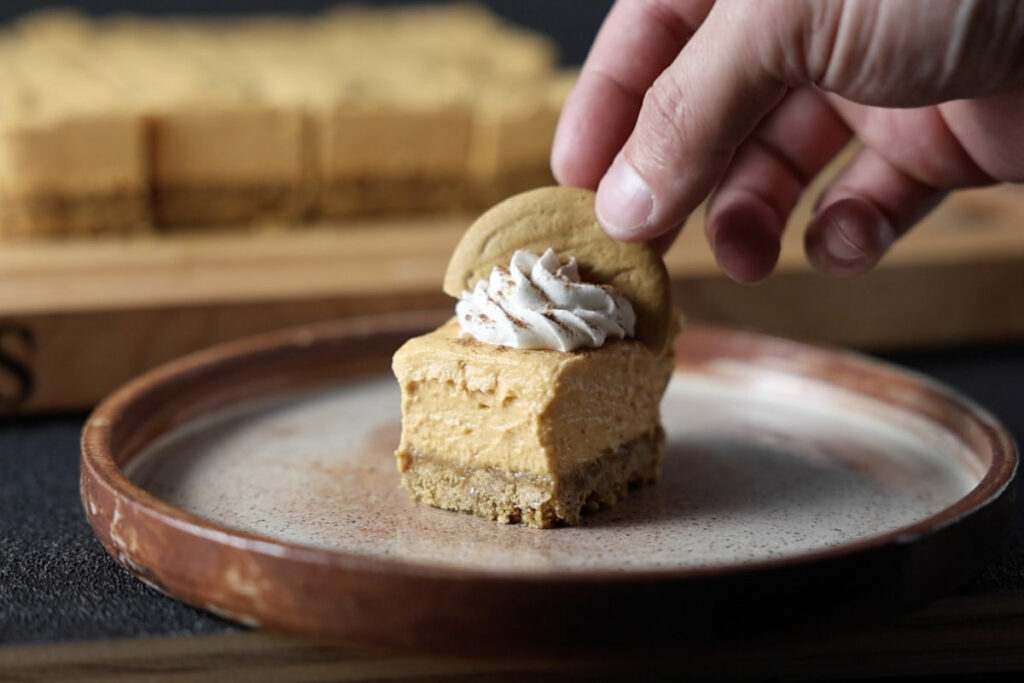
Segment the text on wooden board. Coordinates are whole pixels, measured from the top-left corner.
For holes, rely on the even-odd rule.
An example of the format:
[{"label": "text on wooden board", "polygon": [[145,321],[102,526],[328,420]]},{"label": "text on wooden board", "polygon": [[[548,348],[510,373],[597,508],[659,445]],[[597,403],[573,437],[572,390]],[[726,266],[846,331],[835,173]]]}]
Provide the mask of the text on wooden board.
[{"label": "text on wooden board", "polygon": [[31,356],[35,348],[35,336],[31,330],[23,325],[8,321],[0,321],[0,410],[7,410],[19,407],[25,404],[33,394],[35,383],[34,373],[31,364]]}]

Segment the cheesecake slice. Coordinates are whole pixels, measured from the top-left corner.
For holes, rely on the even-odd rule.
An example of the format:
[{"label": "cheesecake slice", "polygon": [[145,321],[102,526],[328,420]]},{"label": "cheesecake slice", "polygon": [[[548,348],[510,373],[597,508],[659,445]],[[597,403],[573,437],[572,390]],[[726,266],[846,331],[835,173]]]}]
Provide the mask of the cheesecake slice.
[{"label": "cheesecake slice", "polygon": [[137,110],[123,103],[112,86],[46,44],[25,44],[7,37],[0,37],[0,238],[79,235],[101,233],[125,235],[146,231],[149,227],[145,125]]},{"label": "cheesecake slice", "polygon": [[513,349],[459,336],[459,323],[453,319],[435,331],[407,342],[394,356],[393,368],[401,386],[403,426],[397,457],[403,485],[418,500],[445,509],[465,511],[503,522],[546,528],[558,523],[577,524],[582,511],[613,505],[625,495],[630,484],[652,483],[658,478],[665,438],[659,422],[659,404],[674,364],[670,348],[654,351],[637,339],[616,340],[597,348],[567,352],[545,349]]},{"label": "cheesecake slice", "polygon": [[547,78],[540,78],[516,84],[486,84],[479,89],[474,105],[468,159],[468,174],[478,206],[484,207],[492,205],[507,197],[531,188],[550,185],[554,182],[548,160],[557,122],[563,105],[576,79],[575,69],[555,73]]},{"label": "cheesecake slice", "polygon": [[659,404],[673,370],[673,340],[678,327],[663,261],[650,245],[618,243],[603,232],[594,213],[592,191],[549,186],[516,195],[489,209],[468,229],[453,254],[445,276],[444,291],[457,298],[454,317],[435,331],[408,341],[395,353],[392,366],[402,392],[402,433],[396,456],[402,484],[417,500],[446,509],[468,512],[492,519],[542,528],[580,522],[581,512],[616,504],[633,484],[651,483],[658,478],[666,438],[659,422]]}]

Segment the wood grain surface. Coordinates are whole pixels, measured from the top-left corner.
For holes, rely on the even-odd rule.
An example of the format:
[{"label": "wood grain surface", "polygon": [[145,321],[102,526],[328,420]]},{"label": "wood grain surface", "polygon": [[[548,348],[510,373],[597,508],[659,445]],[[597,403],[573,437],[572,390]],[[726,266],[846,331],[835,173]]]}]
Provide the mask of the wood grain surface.
[{"label": "wood grain surface", "polygon": [[76,683],[128,681],[181,682],[214,680],[255,682],[350,681],[530,681],[625,680],[639,676],[646,680],[676,680],[685,673],[687,680],[826,680],[892,676],[941,676],[1018,671],[1024,668],[1024,596],[947,597],[894,623],[814,635],[803,634],[773,634],[697,648],[681,643],[676,652],[639,658],[539,659],[472,659],[383,653],[330,647],[258,631],[206,636],[153,638],[38,645],[0,648],[0,680],[35,681],[61,680]]},{"label": "wood grain surface", "polygon": [[[255,233],[215,231],[137,238],[4,244],[0,250],[0,412],[48,411],[86,408],[117,386],[156,364],[196,349],[246,334],[329,318],[365,313],[450,306],[439,286],[450,252],[473,216],[377,220],[296,230],[268,228]],[[1006,186],[956,195],[899,244],[873,274],[855,279],[826,278],[811,271],[803,256],[801,226],[807,217],[807,206],[798,209],[786,237],[777,275],[753,288],[731,282],[719,272],[703,238],[702,217],[696,216],[666,258],[677,303],[692,320],[730,324],[778,334],[875,349],[1024,339],[1024,308],[1018,302],[1024,277],[1024,190]]]}]

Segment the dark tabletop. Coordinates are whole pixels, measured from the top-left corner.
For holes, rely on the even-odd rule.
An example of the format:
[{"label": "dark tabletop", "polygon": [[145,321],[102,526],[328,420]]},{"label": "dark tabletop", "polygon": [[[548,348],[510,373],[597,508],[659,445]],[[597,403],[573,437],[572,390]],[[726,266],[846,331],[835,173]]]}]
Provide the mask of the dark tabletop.
[{"label": "dark tabletop", "polygon": [[[161,635],[199,634],[236,630],[240,627],[167,598],[134,579],[108,555],[93,535],[83,515],[78,495],[78,440],[83,414],[0,420],[0,644]],[[1019,393],[1024,384],[1024,344],[895,354],[887,359],[925,373],[962,391],[995,413],[1020,442],[1024,434],[1024,404]],[[1016,532],[1008,548],[963,591],[975,595],[994,595],[1024,592],[1024,537]],[[1024,506],[1017,505],[1018,529]]]}]

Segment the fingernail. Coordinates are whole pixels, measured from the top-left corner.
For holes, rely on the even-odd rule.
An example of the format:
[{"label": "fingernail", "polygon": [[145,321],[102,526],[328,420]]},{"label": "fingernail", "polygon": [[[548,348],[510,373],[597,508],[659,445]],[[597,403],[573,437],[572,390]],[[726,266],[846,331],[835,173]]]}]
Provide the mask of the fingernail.
[{"label": "fingernail", "polygon": [[[849,226],[845,229],[836,229],[828,233],[824,245],[830,259],[836,266],[857,269],[867,268],[875,264],[892,243],[891,231],[883,220],[854,227]],[[859,231],[855,238],[850,231]]]},{"label": "fingernail", "polygon": [[806,234],[805,249],[815,268],[838,275],[852,275],[867,271],[875,265],[896,239],[896,233],[884,215],[869,203],[855,199],[842,199],[829,206],[813,218]]},{"label": "fingernail", "polygon": [[653,197],[647,184],[631,165],[619,154],[601,181],[597,190],[596,209],[597,217],[608,233],[617,238],[633,238],[650,220],[654,205]]}]

